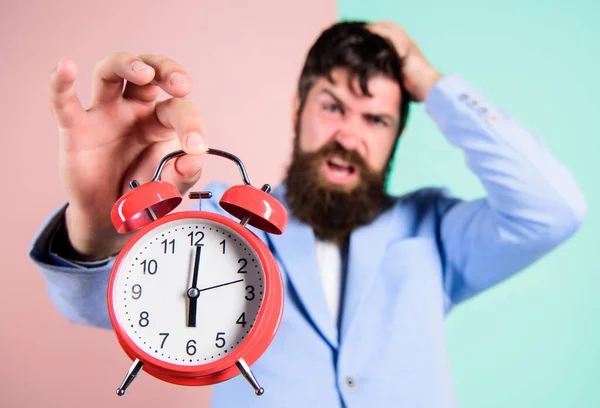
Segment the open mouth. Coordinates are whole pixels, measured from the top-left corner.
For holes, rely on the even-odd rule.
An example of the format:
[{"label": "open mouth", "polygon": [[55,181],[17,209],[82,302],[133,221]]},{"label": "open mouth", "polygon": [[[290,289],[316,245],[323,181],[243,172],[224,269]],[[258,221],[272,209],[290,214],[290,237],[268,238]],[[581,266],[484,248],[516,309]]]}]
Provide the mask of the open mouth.
[{"label": "open mouth", "polygon": [[328,181],[335,184],[346,184],[358,179],[359,173],[359,167],[355,164],[349,161],[343,159],[338,156],[334,155],[326,158],[324,165],[325,169],[325,174]]}]

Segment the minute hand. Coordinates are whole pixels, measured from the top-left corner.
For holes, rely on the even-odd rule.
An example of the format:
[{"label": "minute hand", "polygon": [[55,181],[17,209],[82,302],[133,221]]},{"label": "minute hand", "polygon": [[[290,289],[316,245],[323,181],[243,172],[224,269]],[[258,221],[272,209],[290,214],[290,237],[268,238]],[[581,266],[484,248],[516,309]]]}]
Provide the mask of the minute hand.
[{"label": "minute hand", "polygon": [[229,282],[213,286],[201,289],[198,291],[200,292],[216,288],[224,286],[229,285],[243,281],[243,279],[239,279],[239,280]]},{"label": "minute hand", "polygon": [[187,296],[189,300],[188,305],[188,318],[187,327],[196,327],[197,302],[200,293],[197,287],[200,259],[202,245],[197,245],[195,248],[193,269],[190,281],[190,286],[187,292]]}]

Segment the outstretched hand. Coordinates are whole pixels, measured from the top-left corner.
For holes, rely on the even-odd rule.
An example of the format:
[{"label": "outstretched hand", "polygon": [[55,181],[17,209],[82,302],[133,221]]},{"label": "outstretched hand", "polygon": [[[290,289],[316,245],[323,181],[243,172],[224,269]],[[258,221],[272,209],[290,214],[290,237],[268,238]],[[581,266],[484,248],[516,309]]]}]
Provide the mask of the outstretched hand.
[{"label": "outstretched hand", "polygon": [[[72,60],[62,59],[50,76],[49,89],[52,109],[58,125],[59,141],[59,161],[61,181],[69,203],[66,214],[67,228],[72,247],[85,259],[100,259],[119,251],[126,239],[115,232],[110,220],[111,205],[128,189],[128,182],[134,179],[144,182],[149,180],[162,157],[171,152],[182,148],[191,154],[180,157],[166,166],[160,178],[173,184],[183,193],[193,186],[199,179],[207,147],[204,137],[205,132],[203,120],[191,101],[185,98],[192,89],[191,78],[184,69],[171,59],[156,55],[132,55],[124,53],[115,53],[101,59],[95,66],[92,81],[92,100],[90,109],[83,109],[74,87],[79,70]],[[164,90],[171,98],[157,102],[160,89]]]}]

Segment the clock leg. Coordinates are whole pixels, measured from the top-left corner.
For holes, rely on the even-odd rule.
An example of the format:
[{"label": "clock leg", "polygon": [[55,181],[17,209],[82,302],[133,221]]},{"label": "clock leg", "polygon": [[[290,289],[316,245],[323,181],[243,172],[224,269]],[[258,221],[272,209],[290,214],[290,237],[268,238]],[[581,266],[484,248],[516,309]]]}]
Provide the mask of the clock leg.
[{"label": "clock leg", "polygon": [[117,390],[117,395],[122,396],[125,394],[126,390],[136,377],[139,372],[143,367],[143,363],[137,358],[133,363],[121,385]]},{"label": "clock leg", "polygon": [[260,396],[264,394],[264,389],[259,385],[250,368],[244,359],[239,359],[236,364],[241,373],[254,389],[257,396]]}]

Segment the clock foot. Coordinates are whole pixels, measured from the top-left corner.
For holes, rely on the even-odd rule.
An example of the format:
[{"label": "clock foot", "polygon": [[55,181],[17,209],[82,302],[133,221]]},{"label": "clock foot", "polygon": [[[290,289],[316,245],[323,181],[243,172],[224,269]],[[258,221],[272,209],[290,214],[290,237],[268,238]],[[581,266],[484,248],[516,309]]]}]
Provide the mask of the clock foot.
[{"label": "clock foot", "polygon": [[143,364],[140,360],[136,359],[133,363],[121,385],[117,390],[117,395],[122,396],[125,394],[126,390],[136,377],[139,372],[142,368]]},{"label": "clock foot", "polygon": [[239,359],[236,364],[241,373],[254,389],[257,396],[260,396],[264,394],[264,389],[259,385],[250,368],[244,359]]}]

